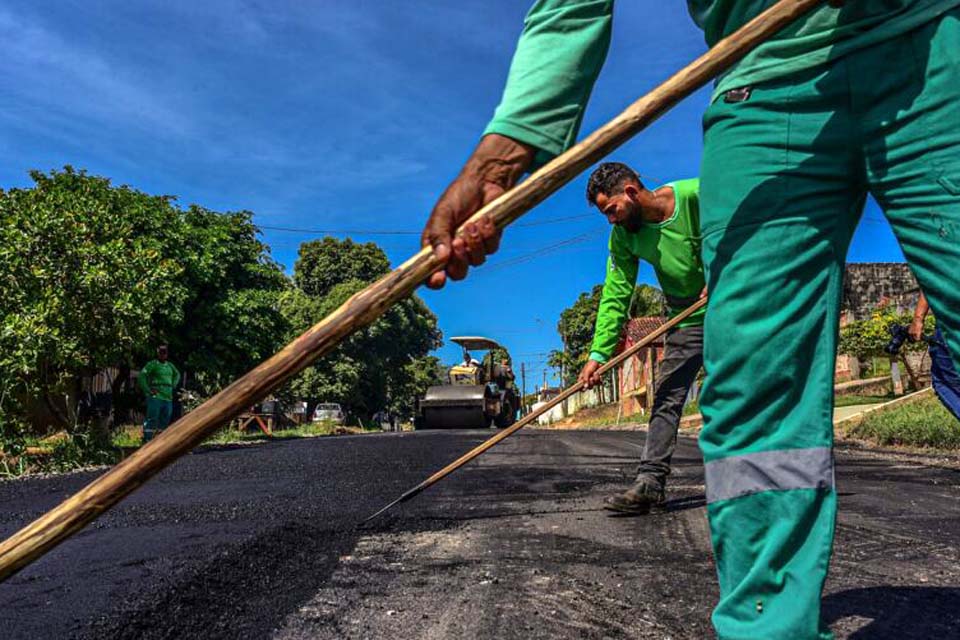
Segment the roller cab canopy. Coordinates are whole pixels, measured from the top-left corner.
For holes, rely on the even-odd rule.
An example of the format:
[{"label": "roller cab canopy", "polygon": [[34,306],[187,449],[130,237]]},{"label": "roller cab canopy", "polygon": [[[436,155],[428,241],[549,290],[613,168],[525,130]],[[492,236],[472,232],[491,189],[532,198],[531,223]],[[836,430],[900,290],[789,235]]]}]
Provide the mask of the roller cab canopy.
[{"label": "roller cab canopy", "polygon": [[498,348],[503,348],[497,342],[489,338],[474,336],[450,337],[451,341],[470,351],[475,351],[490,350]]}]

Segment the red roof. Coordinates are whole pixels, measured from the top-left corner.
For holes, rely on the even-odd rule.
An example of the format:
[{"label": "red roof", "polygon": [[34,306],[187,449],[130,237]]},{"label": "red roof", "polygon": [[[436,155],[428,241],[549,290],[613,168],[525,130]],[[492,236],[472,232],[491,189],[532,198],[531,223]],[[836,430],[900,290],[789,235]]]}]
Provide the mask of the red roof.
[{"label": "red roof", "polygon": [[661,316],[651,316],[649,317],[641,317],[628,320],[622,331],[621,340],[616,351],[621,351],[628,346],[635,344],[665,323],[668,318]]}]

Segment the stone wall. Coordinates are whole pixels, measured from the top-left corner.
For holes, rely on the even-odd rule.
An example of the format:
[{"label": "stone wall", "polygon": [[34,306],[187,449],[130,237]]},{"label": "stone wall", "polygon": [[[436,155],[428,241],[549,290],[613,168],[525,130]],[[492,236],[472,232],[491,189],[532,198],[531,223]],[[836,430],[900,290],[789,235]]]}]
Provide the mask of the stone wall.
[{"label": "stone wall", "polygon": [[888,301],[897,308],[908,312],[915,307],[919,294],[918,284],[906,263],[848,263],[845,270],[841,308],[846,321],[868,319],[871,312],[883,301]]}]

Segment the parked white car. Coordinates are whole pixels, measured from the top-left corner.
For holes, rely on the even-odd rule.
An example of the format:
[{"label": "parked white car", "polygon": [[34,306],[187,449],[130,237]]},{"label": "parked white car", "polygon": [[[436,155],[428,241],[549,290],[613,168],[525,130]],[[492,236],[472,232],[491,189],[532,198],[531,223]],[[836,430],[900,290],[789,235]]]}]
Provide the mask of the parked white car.
[{"label": "parked white car", "polygon": [[331,421],[337,424],[343,424],[345,415],[341,407],[338,403],[319,403],[314,410],[312,418],[312,422]]}]

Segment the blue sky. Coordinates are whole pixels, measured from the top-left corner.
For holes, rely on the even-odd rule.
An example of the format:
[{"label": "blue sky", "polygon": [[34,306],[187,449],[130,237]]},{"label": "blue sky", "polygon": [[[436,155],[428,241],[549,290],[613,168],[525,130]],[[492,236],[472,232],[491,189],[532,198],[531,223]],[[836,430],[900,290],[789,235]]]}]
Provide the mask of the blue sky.
[{"label": "blue sky", "polygon": [[[152,193],[177,195],[182,204],[195,203],[217,210],[252,210],[277,261],[292,269],[299,243],[331,230],[378,230],[411,232],[386,235],[350,234],[357,241],[377,241],[396,265],[418,249],[418,233],[437,195],[458,171],[497,104],[527,3],[519,0],[381,0],[145,2],[141,1],[0,0],[0,187],[26,186],[28,169],[50,170],[69,164]],[[555,327],[560,311],[604,277],[606,222],[586,206],[583,195],[586,177],[578,178],[507,231],[501,251],[465,281],[422,296],[438,316],[445,335],[482,334],[501,340],[528,369],[528,389],[540,378],[548,351],[561,346]],[[685,3],[620,2],[610,54],[584,121],[583,133],[593,130],[704,50],[702,37],[685,12]],[[610,157],[633,164],[652,183],[697,175],[701,145],[700,117],[708,95],[700,91]],[[903,257],[879,210],[871,203],[851,247],[850,261],[900,261]],[[460,357],[455,345],[439,350],[446,362]],[[639,279],[653,283],[651,269],[643,268]]]}]

